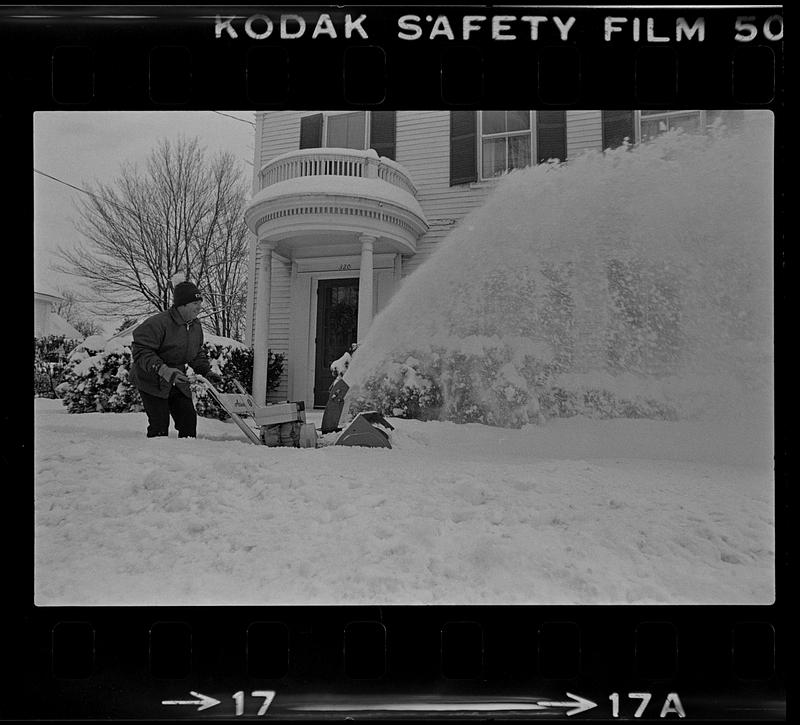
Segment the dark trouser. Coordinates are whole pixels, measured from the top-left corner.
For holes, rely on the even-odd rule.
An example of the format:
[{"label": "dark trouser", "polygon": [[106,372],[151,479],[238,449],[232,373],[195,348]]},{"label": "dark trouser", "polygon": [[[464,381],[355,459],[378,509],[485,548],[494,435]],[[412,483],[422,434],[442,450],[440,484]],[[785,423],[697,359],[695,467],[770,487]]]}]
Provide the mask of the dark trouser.
[{"label": "dark trouser", "polygon": [[168,398],[163,398],[139,391],[148,420],[147,437],[167,436],[169,429],[169,419],[171,414],[180,438],[187,437],[196,437],[197,415],[192,401],[179,391],[177,387],[173,387]]}]

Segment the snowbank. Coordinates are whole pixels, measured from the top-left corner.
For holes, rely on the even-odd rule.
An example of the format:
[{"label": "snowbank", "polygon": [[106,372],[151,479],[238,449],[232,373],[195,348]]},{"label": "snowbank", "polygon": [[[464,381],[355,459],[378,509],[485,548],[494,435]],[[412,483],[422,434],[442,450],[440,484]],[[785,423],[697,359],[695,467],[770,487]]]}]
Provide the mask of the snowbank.
[{"label": "snowbank", "polygon": [[[479,425],[393,420],[393,450],[328,446],[316,450],[267,448],[250,444],[233,424],[200,418],[197,440],[144,439],[145,415],[136,413],[67,415],[59,401],[36,399],[36,482],[35,602],[39,605],[543,604],[712,603],[769,604],[774,598],[775,541],[771,429],[767,420],[728,423],[566,419],[515,430]],[[319,425],[319,411],[308,414]]]}]

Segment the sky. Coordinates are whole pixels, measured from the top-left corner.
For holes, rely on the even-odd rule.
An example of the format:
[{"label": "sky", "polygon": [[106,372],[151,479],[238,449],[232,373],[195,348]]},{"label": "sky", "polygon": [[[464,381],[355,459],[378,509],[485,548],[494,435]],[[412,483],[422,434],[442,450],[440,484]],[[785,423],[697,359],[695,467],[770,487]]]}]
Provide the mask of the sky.
[{"label": "sky", "polygon": [[[123,162],[133,162],[144,166],[152,148],[163,138],[176,139],[181,135],[198,138],[211,154],[220,151],[230,151],[241,161],[248,173],[252,172],[254,140],[254,113],[250,111],[230,111],[223,109],[219,112],[210,111],[98,112],[39,112],[34,115],[34,169],[83,189],[97,181],[111,182],[117,177]],[[34,291],[56,294],[63,288],[85,294],[86,290],[79,278],[54,271],[51,266],[57,262],[56,252],[59,247],[72,248],[82,240],[73,223],[77,218],[77,204],[85,194],[34,171]]]}]

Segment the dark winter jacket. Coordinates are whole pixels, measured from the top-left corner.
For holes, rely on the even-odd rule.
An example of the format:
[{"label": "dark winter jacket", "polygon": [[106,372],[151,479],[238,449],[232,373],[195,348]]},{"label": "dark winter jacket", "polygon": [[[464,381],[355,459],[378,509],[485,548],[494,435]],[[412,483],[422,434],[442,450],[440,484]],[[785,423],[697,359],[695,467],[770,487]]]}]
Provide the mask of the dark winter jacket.
[{"label": "dark winter jacket", "polygon": [[162,364],[184,371],[188,363],[197,374],[206,375],[211,368],[203,348],[204,335],[200,322],[196,319],[189,323],[185,323],[177,309],[173,307],[147,319],[133,331],[131,378],[138,389],[155,396],[167,398],[172,386],[157,373]]}]

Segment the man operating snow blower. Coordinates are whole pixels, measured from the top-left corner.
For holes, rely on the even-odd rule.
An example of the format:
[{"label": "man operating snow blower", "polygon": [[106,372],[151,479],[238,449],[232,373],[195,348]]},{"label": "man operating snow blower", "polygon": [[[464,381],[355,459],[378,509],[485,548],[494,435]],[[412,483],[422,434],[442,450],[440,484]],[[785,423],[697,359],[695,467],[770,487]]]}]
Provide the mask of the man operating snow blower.
[{"label": "man operating snow blower", "polygon": [[196,286],[189,281],[182,281],[174,286],[172,307],[147,319],[133,331],[131,378],[139,391],[148,419],[147,438],[168,436],[170,414],[173,418],[179,438],[196,437],[197,415],[194,406],[189,379],[186,374],[186,364],[190,365],[196,373],[212,379],[217,377],[211,370],[210,364],[203,350],[204,334],[197,317],[202,307],[203,298]]}]

